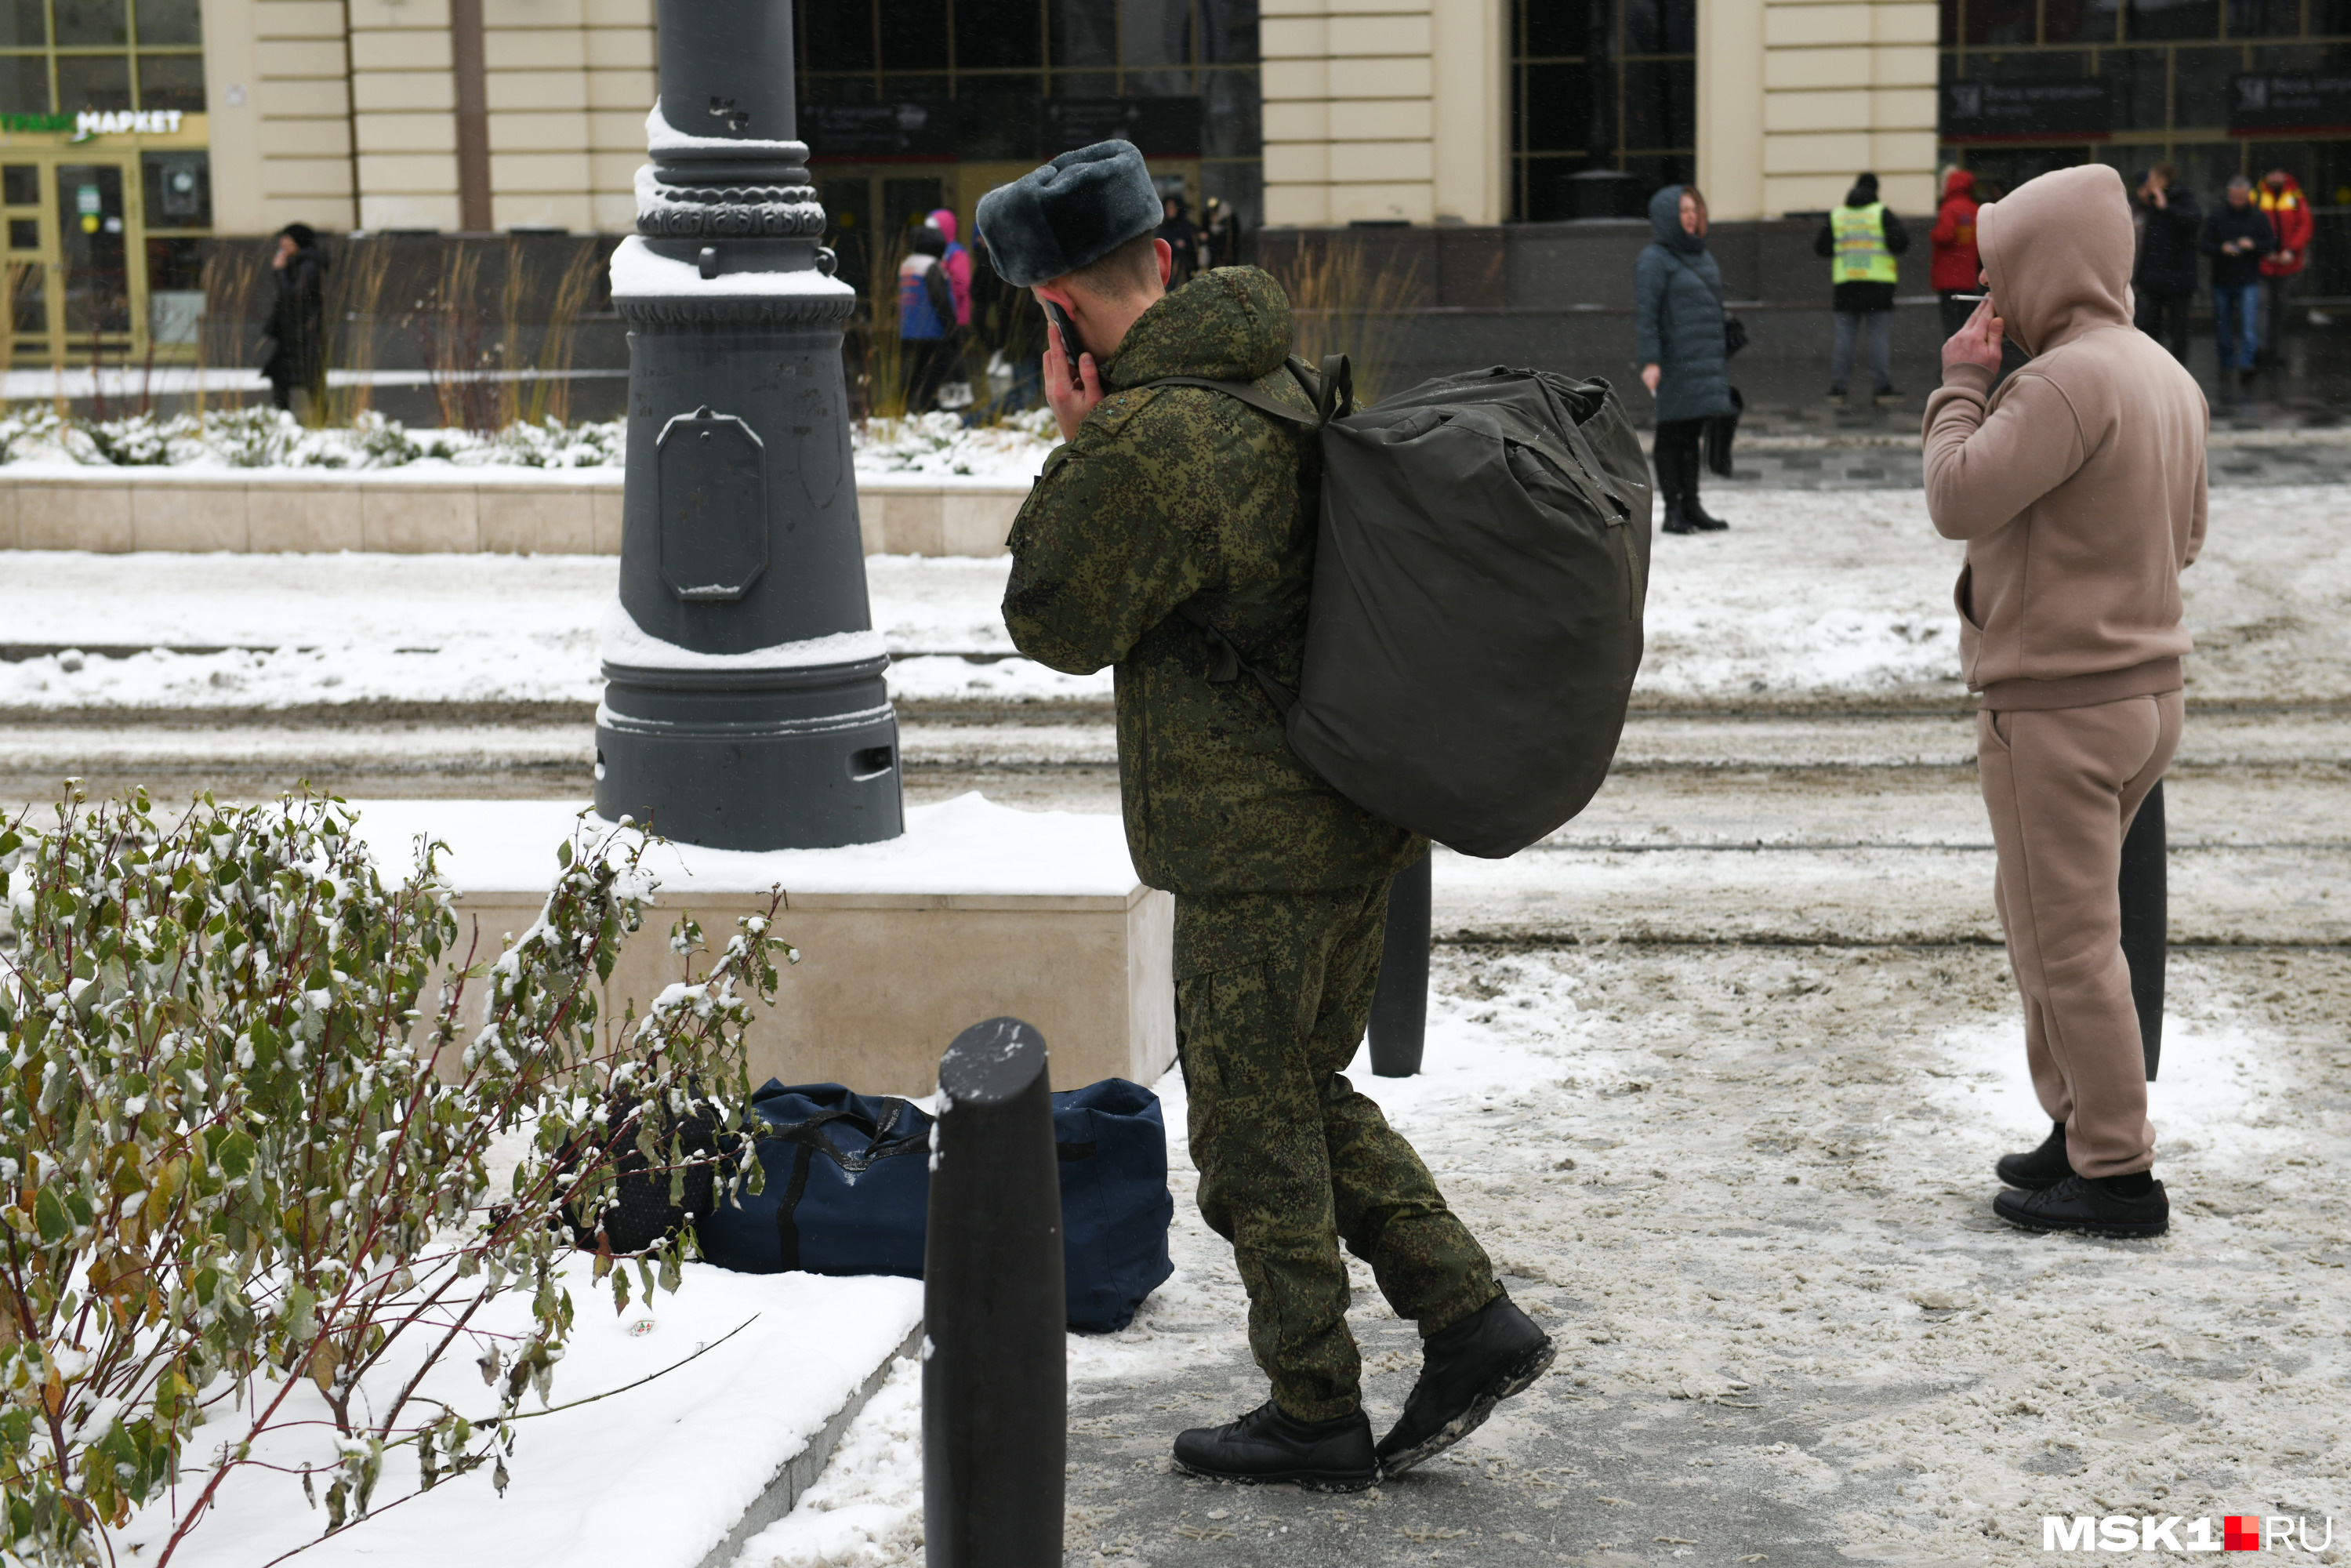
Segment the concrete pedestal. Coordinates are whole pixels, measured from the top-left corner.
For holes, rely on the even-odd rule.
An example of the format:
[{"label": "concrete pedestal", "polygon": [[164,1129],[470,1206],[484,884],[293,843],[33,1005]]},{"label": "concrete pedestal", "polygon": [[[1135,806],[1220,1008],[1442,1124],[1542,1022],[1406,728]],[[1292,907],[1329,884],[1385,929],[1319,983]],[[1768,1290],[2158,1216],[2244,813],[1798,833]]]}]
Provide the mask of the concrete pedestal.
[{"label": "concrete pedestal", "polygon": [[[691,911],[715,946],[733,934],[736,917],[764,907],[770,885],[786,890],[777,932],[801,950],[802,962],[784,969],[777,1005],[751,1033],[751,1081],[839,1082],[862,1092],[920,1096],[933,1091],[940,1051],[968,1024],[1001,1014],[1029,1019],[1050,1044],[1052,1088],[1068,1089],[1113,1076],[1150,1084],[1174,1062],[1171,896],[1137,882],[1117,817],[1018,811],[971,794],[935,807],[908,809],[904,837],[869,846],[755,853],[656,844],[641,863],[659,883],[643,927],[624,949],[601,1000],[610,1017],[683,977],[685,963],[667,948],[670,925]],[[556,872],[555,848],[577,829],[582,802],[405,800],[359,802],[361,828],[389,877],[405,872],[420,834],[446,842],[444,872],[460,891],[460,918],[479,924],[478,960],[494,956],[537,917]]]}]

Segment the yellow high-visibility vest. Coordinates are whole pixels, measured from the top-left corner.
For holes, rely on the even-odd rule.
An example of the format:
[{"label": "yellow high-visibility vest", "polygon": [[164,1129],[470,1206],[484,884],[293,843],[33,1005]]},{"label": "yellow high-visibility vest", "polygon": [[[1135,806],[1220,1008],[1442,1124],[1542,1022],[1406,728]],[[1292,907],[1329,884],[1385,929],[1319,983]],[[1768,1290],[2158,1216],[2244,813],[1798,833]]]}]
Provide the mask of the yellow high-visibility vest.
[{"label": "yellow high-visibility vest", "polygon": [[1862,207],[1840,206],[1832,213],[1831,223],[1834,242],[1833,276],[1834,283],[1865,282],[1893,284],[1898,280],[1896,260],[1885,243],[1882,221],[1885,207],[1881,202]]}]

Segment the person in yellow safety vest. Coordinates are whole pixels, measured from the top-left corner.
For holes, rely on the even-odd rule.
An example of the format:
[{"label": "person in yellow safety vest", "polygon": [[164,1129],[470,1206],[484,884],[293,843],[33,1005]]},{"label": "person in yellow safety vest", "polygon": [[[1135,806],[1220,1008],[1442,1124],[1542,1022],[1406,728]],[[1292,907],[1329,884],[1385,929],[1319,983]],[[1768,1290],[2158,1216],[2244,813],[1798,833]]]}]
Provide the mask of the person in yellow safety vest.
[{"label": "person in yellow safety vest", "polygon": [[1875,173],[1862,172],[1847,194],[1844,204],[1831,213],[1815,237],[1815,254],[1831,260],[1835,330],[1830,398],[1844,400],[1857,338],[1865,328],[1876,400],[1880,402],[1898,402],[1901,395],[1890,378],[1890,334],[1897,271],[1896,257],[1908,249],[1909,236],[1900,219],[1878,200],[1878,183]]}]

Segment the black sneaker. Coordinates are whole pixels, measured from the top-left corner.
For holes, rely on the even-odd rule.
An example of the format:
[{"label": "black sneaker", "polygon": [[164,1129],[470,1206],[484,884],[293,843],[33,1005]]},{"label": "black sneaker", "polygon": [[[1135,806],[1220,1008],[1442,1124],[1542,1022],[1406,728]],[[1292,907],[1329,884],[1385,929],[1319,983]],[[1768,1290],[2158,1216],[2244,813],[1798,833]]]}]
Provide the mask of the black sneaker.
[{"label": "black sneaker", "polygon": [[2053,1131],[2041,1145],[2031,1151],[2002,1155],[1996,1163],[1996,1174],[2004,1186],[2028,1192],[2041,1191],[2074,1175],[2066,1152],[2065,1125],[2062,1123],[2053,1123]]},{"label": "black sneaker", "polygon": [[2126,1198],[2100,1182],[2071,1174],[2045,1190],[2023,1193],[2002,1191],[1994,1198],[1994,1212],[2006,1222],[2026,1228],[2123,1239],[2159,1237],[2168,1228],[2168,1202],[2162,1182],[2155,1181],[2145,1196]]},{"label": "black sneaker", "polygon": [[1395,1427],[1378,1443],[1378,1458],[1385,1474],[1396,1475],[1449,1448],[1483,1424],[1500,1401],[1525,1391],[1551,1366],[1556,1353],[1552,1341],[1503,1294],[1458,1323],[1424,1341],[1424,1366]]},{"label": "black sneaker", "polygon": [[1730,525],[1705,510],[1693,497],[1684,502],[1684,515],[1691,528],[1701,533],[1726,530]]},{"label": "black sneaker", "polygon": [[1182,1473],[1211,1479],[1242,1483],[1294,1482],[1309,1491],[1352,1492],[1365,1490],[1380,1478],[1368,1417],[1361,1411],[1320,1423],[1291,1419],[1270,1401],[1238,1419],[1220,1427],[1189,1429],[1178,1435],[1174,1447],[1174,1467]]},{"label": "black sneaker", "polygon": [[1881,405],[1900,403],[1904,395],[1898,389],[1889,385],[1876,389],[1874,394],[1874,401]]}]

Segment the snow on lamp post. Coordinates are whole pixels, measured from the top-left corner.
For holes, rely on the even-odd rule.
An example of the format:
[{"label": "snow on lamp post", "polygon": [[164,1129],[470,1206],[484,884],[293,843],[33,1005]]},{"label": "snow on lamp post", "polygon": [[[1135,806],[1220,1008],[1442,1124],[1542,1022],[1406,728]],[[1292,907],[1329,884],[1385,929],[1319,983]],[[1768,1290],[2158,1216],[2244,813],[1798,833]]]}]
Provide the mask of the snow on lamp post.
[{"label": "snow on lamp post", "polygon": [[627,815],[674,840],[735,850],[828,847],[892,839],[904,831],[896,727],[883,676],[888,660],[870,622],[841,360],[842,331],[856,299],[820,242],[825,222],[796,131],[789,0],[663,0],[659,7],[659,97],[647,122],[651,162],[637,173],[638,234],[622,242],[611,264],[614,305],[628,325],[631,370],[619,598],[602,634],[605,695],[597,717],[596,808],[607,820]]}]

